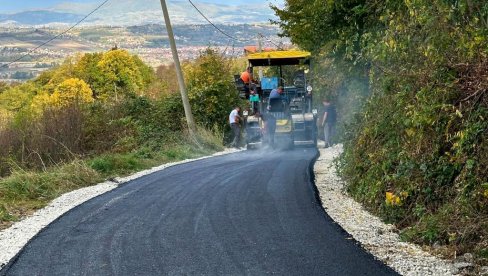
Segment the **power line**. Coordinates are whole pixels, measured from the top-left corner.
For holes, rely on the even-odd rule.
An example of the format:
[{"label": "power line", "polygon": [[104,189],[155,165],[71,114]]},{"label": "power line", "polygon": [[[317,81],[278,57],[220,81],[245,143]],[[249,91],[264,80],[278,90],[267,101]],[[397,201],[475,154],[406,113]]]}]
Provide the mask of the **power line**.
[{"label": "power line", "polygon": [[259,36],[262,38],[266,38],[266,41],[272,44],[278,48],[276,49],[280,49],[281,47],[281,46],[275,43],[270,39],[264,36],[263,34],[259,33]]},{"label": "power line", "polygon": [[228,34],[219,28],[206,17],[195,5],[191,0],[188,0],[190,3],[204,19],[216,29],[221,33],[226,36],[234,40],[239,41],[245,42],[248,41],[252,41],[248,39],[239,39]]},{"label": "power line", "polygon": [[[222,30],[209,20],[207,16],[205,16],[201,10],[190,0],[188,0],[190,3],[205,20],[221,33],[226,36],[236,41],[247,42],[253,40],[247,39],[239,39],[230,35]],[[266,41],[272,44],[278,48],[276,49],[280,49],[282,47],[281,46],[275,43],[270,39],[261,34],[258,35],[262,37],[262,38],[266,38]]]},{"label": "power line", "polygon": [[42,47],[56,39],[65,34],[80,24],[90,16],[97,11],[103,6],[110,0],[106,0],[103,2],[88,14],[76,23],[64,31],[48,40],[45,42],[32,49],[25,54],[11,62],[7,64],[2,65],[1,68],[7,68],[14,63],[15,63],[28,56],[34,51]]}]

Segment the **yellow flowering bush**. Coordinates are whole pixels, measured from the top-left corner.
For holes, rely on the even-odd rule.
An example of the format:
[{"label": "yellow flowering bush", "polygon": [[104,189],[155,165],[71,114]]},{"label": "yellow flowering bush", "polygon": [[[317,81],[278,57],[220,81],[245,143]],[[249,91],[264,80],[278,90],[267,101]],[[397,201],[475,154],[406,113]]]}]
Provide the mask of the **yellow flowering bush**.
[{"label": "yellow flowering bush", "polygon": [[60,107],[75,103],[90,103],[94,101],[93,97],[93,93],[90,87],[84,81],[77,78],[71,78],[64,81],[56,87],[54,92],[51,96],[51,101],[54,106]]}]

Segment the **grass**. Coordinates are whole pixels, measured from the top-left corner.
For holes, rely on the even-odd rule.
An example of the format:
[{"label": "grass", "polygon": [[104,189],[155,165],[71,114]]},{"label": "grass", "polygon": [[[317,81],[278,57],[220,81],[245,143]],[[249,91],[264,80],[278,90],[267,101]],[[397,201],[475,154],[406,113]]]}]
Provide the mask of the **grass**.
[{"label": "grass", "polygon": [[30,214],[34,211],[47,205],[50,201],[64,193],[99,182],[103,179],[99,173],[88,166],[84,161],[77,160],[67,164],[54,167],[42,172],[38,172],[19,170],[14,171],[9,177],[0,179],[0,228],[4,228],[13,222],[18,220],[23,216]]},{"label": "grass", "polygon": [[110,177],[123,176],[169,162],[204,156],[224,148],[214,141],[202,134],[199,139],[199,146],[189,142],[181,145],[169,145],[161,150],[155,151],[143,147],[130,153],[123,153],[105,154],[85,160],[76,160],[70,163],[56,166],[40,172],[17,169],[10,176],[0,179],[0,229],[5,229],[23,217],[31,214],[36,210],[44,207],[57,197],[70,191],[97,184]]}]

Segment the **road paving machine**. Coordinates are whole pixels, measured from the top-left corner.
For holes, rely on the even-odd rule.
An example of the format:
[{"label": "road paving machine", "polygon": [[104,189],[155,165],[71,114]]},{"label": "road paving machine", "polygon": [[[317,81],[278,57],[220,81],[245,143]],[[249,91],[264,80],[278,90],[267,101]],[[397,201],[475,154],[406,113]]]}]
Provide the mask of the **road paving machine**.
[{"label": "road paving machine", "polygon": [[[266,118],[272,118],[276,120],[276,129],[274,137],[274,146],[281,148],[292,148],[296,146],[317,146],[317,112],[312,107],[312,85],[307,79],[310,69],[310,52],[295,50],[270,51],[247,55],[249,65],[255,73],[257,67],[265,76],[261,76],[259,80],[250,85],[250,90],[255,90],[259,96],[259,102],[251,101],[251,110],[243,112],[246,119],[245,129],[247,148],[253,148],[261,147],[268,142],[265,125]],[[281,99],[269,99],[270,92],[280,86],[284,89]],[[236,82],[240,96],[250,99],[248,92]],[[255,116],[255,112],[259,112],[260,116]]]}]

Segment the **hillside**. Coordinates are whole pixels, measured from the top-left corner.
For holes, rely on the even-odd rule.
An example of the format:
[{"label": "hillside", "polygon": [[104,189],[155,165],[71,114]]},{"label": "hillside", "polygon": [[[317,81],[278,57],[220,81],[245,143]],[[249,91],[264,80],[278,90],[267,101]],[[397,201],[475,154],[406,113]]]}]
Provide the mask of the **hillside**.
[{"label": "hillside", "polygon": [[5,23],[27,25],[40,25],[56,23],[62,23],[71,24],[76,22],[83,18],[83,16],[78,14],[70,13],[65,13],[49,11],[27,11],[11,14],[0,14],[0,24]]},{"label": "hillside", "polygon": [[[85,21],[83,26],[128,26],[150,24],[159,24],[163,23],[161,6],[159,1],[149,1],[125,0],[123,1],[110,1]],[[9,13],[0,14],[0,24],[11,24],[25,26],[54,25],[61,24],[71,24],[77,21],[93,10],[97,5],[91,1],[78,1],[75,3],[64,3],[45,9],[50,6],[47,2],[44,9],[22,10],[18,11],[14,10]],[[200,1],[196,5],[216,24],[225,24],[227,25],[249,23],[267,23],[271,19],[276,19],[276,17],[270,8],[268,1],[244,1],[234,4],[217,4],[209,2]],[[176,1],[168,1],[167,5],[171,13],[171,20],[174,25],[199,24],[207,24],[205,20],[188,1],[174,0]]]},{"label": "hillside", "polygon": [[[147,24],[149,25],[124,27],[92,26],[77,28],[44,46],[34,51],[20,62],[15,64],[8,69],[0,68],[0,79],[11,79],[12,75],[17,72],[32,73],[35,77],[42,70],[60,62],[70,55],[80,52],[95,52],[109,49],[115,46],[128,50],[132,53],[137,54],[146,62],[154,67],[169,63],[171,59],[171,53],[165,27],[158,24]],[[259,24],[217,25],[222,30],[239,40],[231,40],[218,31],[212,25],[174,25],[174,31],[181,59],[195,59],[201,51],[210,46],[219,48],[228,55],[241,55],[243,45],[257,44],[256,34],[261,33],[266,37],[262,44],[272,46],[283,43],[288,44],[290,40],[278,38],[279,28],[268,24]],[[27,52],[60,33],[65,27],[21,27],[9,27],[0,27],[0,64],[14,60]],[[41,68],[37,64],[48,64]]]}]

